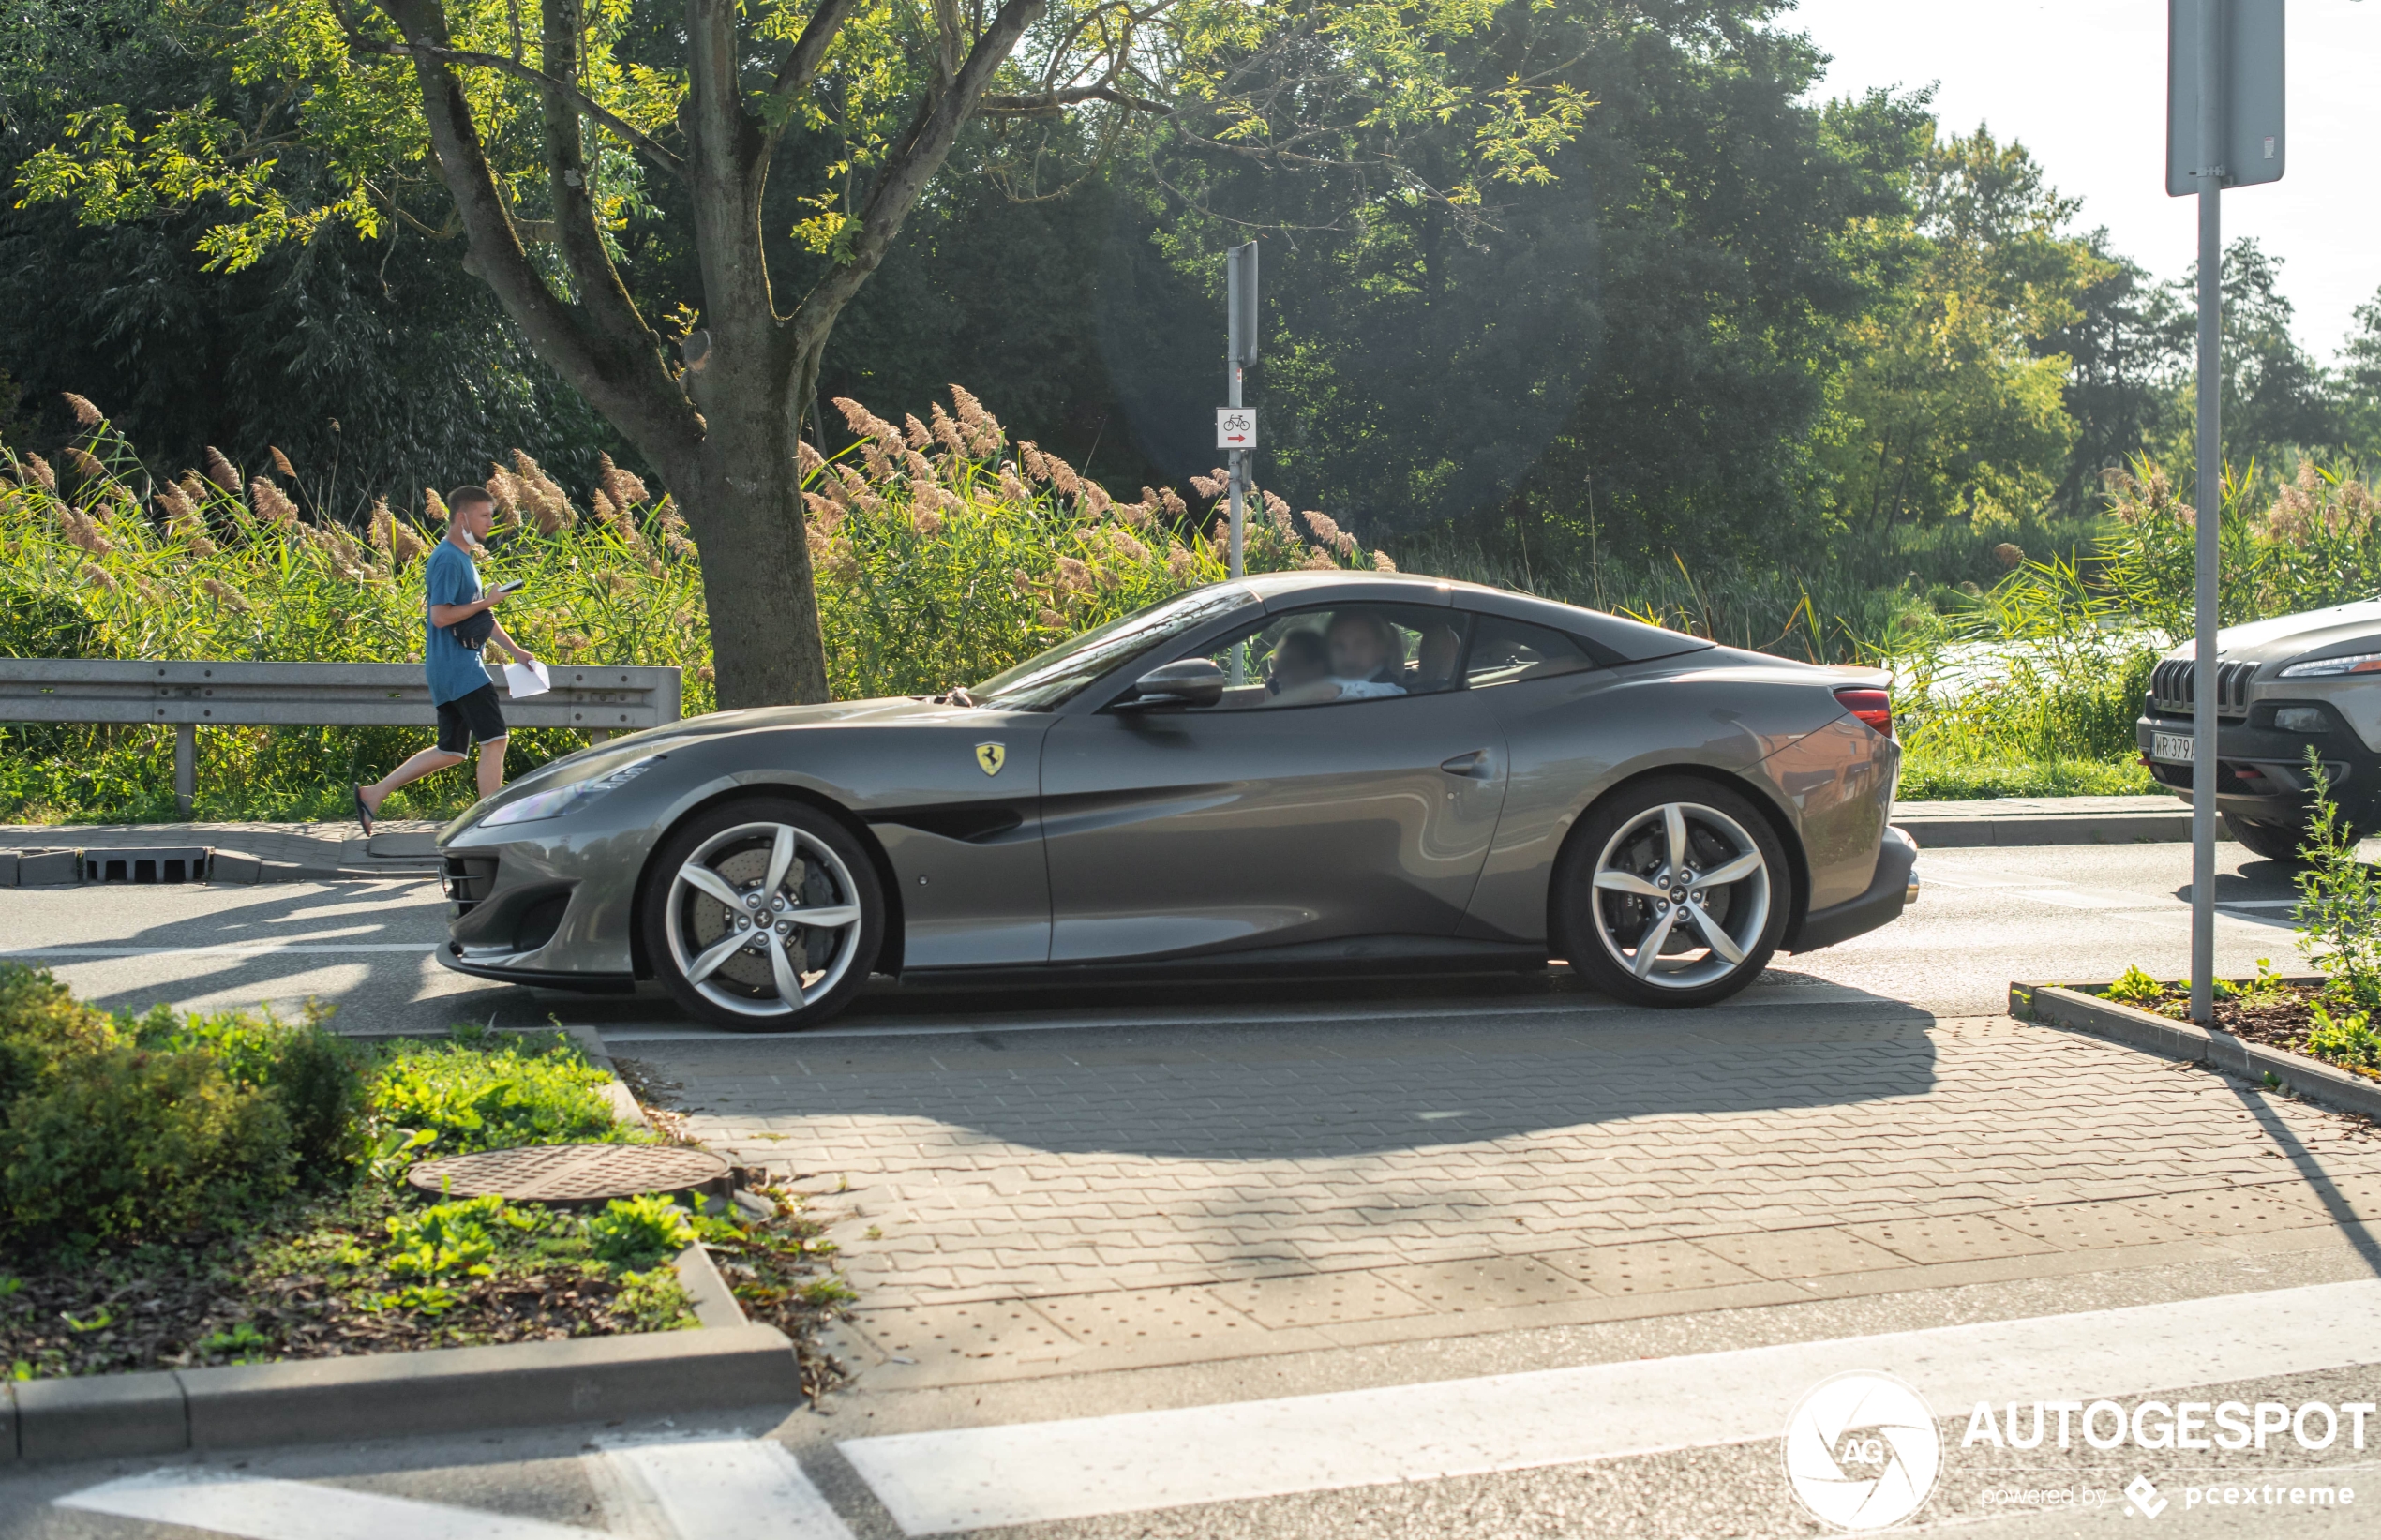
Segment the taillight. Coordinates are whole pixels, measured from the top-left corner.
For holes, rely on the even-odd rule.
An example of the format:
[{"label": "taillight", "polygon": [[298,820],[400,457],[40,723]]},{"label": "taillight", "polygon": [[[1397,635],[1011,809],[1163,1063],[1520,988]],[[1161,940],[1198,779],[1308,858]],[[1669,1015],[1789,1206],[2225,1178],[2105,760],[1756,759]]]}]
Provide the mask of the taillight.
[{"label": "taillight", "polygon": [[1833,693],[1848,711],[1882,736],[1893,738],[1894,730],[1890,695],[1886,690],[1870,687],[1847,686],[1838,688]]}]

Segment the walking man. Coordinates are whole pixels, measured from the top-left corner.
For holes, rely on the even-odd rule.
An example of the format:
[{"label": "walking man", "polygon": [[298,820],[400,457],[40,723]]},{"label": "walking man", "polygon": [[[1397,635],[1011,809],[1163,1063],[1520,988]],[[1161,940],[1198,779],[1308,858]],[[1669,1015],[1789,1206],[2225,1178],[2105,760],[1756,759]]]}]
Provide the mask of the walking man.
[{"label": "walking man", "polygon": [[[507,727],[479,649],[491,640],[523,665],[532,661],[488,612],[506,596],[504,591],[484,592],[472,556],[493,526],[494,498],[481,486],[466,486],[448,493],[449,522],[443,538],[433,549],[426,568],[426,672],[439,723],[435,746],[415,754],[382,781],[354,788],[357,815],[367,837],[373,832],[377,812],[390,794],[409,783],[462,762],[471,740],[478,740],[477,785],[481,799],[493,795],[502,785]],[[482,624],[470,623],[486,613]]]}]

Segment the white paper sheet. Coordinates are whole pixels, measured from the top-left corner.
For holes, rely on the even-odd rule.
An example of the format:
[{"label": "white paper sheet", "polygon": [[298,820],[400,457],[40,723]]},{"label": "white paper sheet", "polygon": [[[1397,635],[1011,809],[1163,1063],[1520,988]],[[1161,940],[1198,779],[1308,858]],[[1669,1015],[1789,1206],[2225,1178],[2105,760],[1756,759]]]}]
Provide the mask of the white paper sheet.
[{"label": "white paper sheet", "polygon": [[530,664],[510,663],[503,666],[509,696],[517,700],[547,693],[550,688],[550,677],[545,665],[532,660]]}]

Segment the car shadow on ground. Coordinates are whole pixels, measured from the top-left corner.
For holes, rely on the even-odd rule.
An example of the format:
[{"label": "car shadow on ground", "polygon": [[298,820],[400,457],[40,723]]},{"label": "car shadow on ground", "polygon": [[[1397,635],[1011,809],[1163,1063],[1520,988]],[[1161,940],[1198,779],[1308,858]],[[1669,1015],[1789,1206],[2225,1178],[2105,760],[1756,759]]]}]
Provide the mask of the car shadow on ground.
[{"label": "car shadow on ground", "polygon": [[1060,1154],[1103,1153],[1222,1161],[1323,1159],[1528,1137],[1552,1129],[1699,1114],[1848,1106],[1927,1096],[1937,1084],[1932,1013],[1883,996],[1790,976],[1741,1007],[1678,1011],[1619,1007],[1558,977],[1486,993],[1413,980],[1309,981],[1300,999],[1335,1009],[1280,1019],[1281,993],[1262,995],[1268,1015],[1250,1012],[1245,988],[1223,984],[1170,990],[1163,1020],[1111,1019],[974,1031],[636,1038],[614,1046],[681,1088],[688,1108],[746,1127],[889,1119],[966,1131],[959,1136]]}]

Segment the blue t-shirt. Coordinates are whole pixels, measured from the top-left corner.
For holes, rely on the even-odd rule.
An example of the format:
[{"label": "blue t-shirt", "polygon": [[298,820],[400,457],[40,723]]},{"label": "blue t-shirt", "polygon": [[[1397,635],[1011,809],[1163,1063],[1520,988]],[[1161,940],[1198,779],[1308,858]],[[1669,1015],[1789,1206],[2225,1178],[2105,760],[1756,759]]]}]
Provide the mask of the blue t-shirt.
[{"label": "blue t-shirt", "polygon": [[450,541],[442,539],[434,547],[427,563],[426,576],[426,675],[434,705],[459,699],[491,683],[479,654],[455,639],[451,632],[427,620],[427,606],[469,604],[482,596],[475,565],[466,552]]}]

